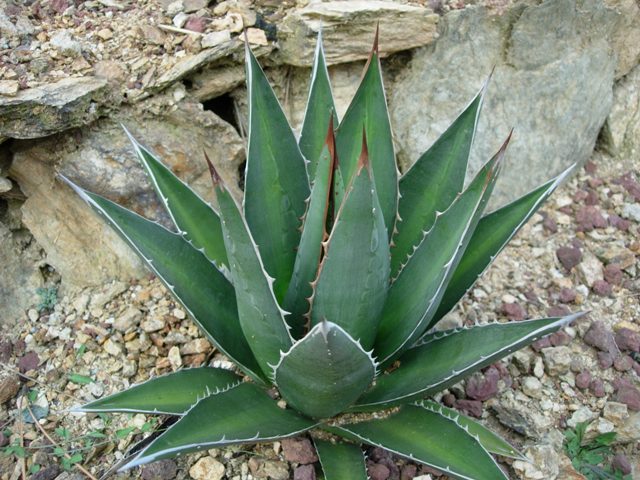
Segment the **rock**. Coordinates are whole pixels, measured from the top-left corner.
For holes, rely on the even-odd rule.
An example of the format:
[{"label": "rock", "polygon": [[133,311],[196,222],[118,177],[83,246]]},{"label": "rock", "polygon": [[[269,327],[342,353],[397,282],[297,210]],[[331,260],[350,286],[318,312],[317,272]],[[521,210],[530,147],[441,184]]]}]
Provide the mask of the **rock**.
[{"label": "rock", "polygon": [[152,25],[148,24],[143,24],[139,26],[140,31],[140,35],[146,39],[149,43],[157,45],[164,45],[165,39],[165,35],[163,31],[156,27]]},{"label": "rock", "polygon": [[619,355],[614,361],[613,365],[616,370],[621,372],[628,371],[632,368],[633,364],[633,360],[630,356],[626,355]]},{"label": "rock", "polygon": [[308,438],[300,437],[294,437],[296,438],[285,439],[281,440],[284,457],[287,461],[302,464],[310,464],[319,461],[314,448]]},{"label": "rock", "polygon": [[614,338],[616,343],[620,350],[625,351],[630,351],[640,353],[640,333],[624,327],[616,330]]},{"label": "rock", "polygon": [[587,286],[593,287],[595,282],[603,278],[603,266],[599,259],[595,255],[588,251],[586,251],[580,264],[578,267],[578,272]]},{"label": "rock", "polygon": [[111,301],[119,295],[127,290],[128,286],[125,282],[115,281],[109,284],[106,289],[101,291],[92,297],[89,306],[89,310],[98,309],[102,309],[105,305]]},{"label": "rock", "polygon": [[31,476],[30,475],[30,480],[54,480],[60,473],[60,467],[56,464],[52,464],[43,467],[37,472]]},{"label": "rock", "polygon": [[466,385],[466,395],[473,400],[485,401],[494,396],[495,396],[498,390],[498,380],[500,379],[500,375],[497,369],[490,367],[482,374],[475,374],[468,379]]},{"label": "rock", "polygon": [[168,356],[169,361],[173,371],[176,371],[182,367],[182,360],[179,347],[174,346],[169,349]]},{"label": "rock", "polygon": [[640,92],[637,87],[640,77],[640,65],[638,65],[624,78],[617,82],[613,91],[613,104],[604,129],[606,146],[611,153],[622,158],[636,158],[640,151]]},{"label": "rock", "polygon": [[626,404],[617,402],[609,401],[611,402],[606,402],[603,410],[603,414],[604,418],[610,421],[616,425],[619,425],[625,422],[628,418],[628,408]]},{"label": "rock", "polygon": [[616,79],[620,79],[626,75],[639,63],[640,57],[640,22],[640,6],[633,0],[605,0],[606,4],[617,11],[618,15],[612,38],[612,47],[616,55],[617,60],[616,71]]},{"label": "rock", "polygon": [[527,165],[527,175],[523,178],[520,167],[505,168],[494,194],[496,203],[502,203],[526,192],[576,161],[584,163],[591,154],[600,130],[611,108],[615,61],[610,52],[609,40],[617,18],[616,13],[598,2],[587,0],[562,0],[529,5],[519,2],[509,5],[501,16],[483,7],[470,7],[447,13],[440,21],[438,39],[431,45],[415,53],[405,74],[397,82],[390,96],[390,112],[398,145],[398,155],[403,171],[429,147],[478,91],[495,65],[495,69],[489,88],[470,160],[470,171],[476,171],[493,155],[513,126],[516,132],[509,148],[509,155],[518,166]]},{"label": "rock", "polygon": [[612,285],[621,285],[624,277],[622,270],[619,265],[615,264],[608,264],[604,269],[603,276],[604,274],[604,280],[608,283]]},{"label": "rock", "polygon": [[561,264],[565,267],[566,270],[570,270],[574,267],[579,264],[582,259],[582,254],[579,248],[571,246],[564,246],[566,247],[561,247],[556,250],[556,255]]},{"label": "rock", "polygon": [[592,289],[595,294],[601,296],[611,296],[612,292],[612,287],[609,283],[604,280],[599,279],[594,282],[592,286]]},{"label": "rock", "polygon": [[203,338],[199,338],[188,342],[180,349],[182,355],[190,355],[202,353],[207,353],[211,348],[209,341]]},{"label": "rock", "polygon": [[268,478],[271,480],[289,480],[289,475],[288,469],[286,463],[279,461],[272,461],[264,460],[253,457],[249,461],[249,467],[254,477],[259,478]]},{"label": "rock", "polygon": [[567,423],[570,427],[575,428],[577,424],[587,422],[589,422],[597,417],[598,415],[585,406],[582,406],[575,411],[569,419]]},{"label": "rock", "polygon": [[191,31],[201,33],[205,30],[207,24],[207,20],[205,18],[192,15],[187,20],[185,23],[184,28]]},{"label": "rock", "polygon": [[481,401],[473,400],[459,399],[461,400],[456,400],[455,407],[474,417],[479,418],[482,416],[483,408]]},{"label": "rock", "polygon": [[70,57],[75,57],[80,55],[82,51],[82,47],[80,43],[72,37],[72,33],[68,30],[60,30],[53,35],[50,40],[50,44],[59,51],[62,55]]},{"label": "rock", "polygon": [[219,480],[223,478],[225,473],[225,466],[213,457],[209,456],[205,456],[197,461],[189,470],[189,475],[196,480]]},{"label": "rock", "polygon": [[[211,69],[205,69],[197,73],[190,77],[192,88],[190,91],[199,101],[204,101],[218,97],[233,90],[244,82],[244,67],[240,65],[235,65],[231,66]],[[206,37],[211,34],[206,34],[202,40],[202,46],[205,47],[205,43]]]},{"label": "rock", "polygon": [[519,460],[513,461],[513,468],[519,474],[519,478],[526,480],[549,480],[558,478],[561,455],[560,451],[553,446],[544,444],[546,445],[536,445],[527,449],[525,453],[526,457],[530,459],[530,462]]},{"label": "rock", "polygon": [[19,89],[19,82],[16,80],[0,80],[0,96],[8,96],[13,97],[18,93]]},{"label": "rock", "polygon": [[514,302],[512,303],[503,303],[501,307],[502,313],[508,317],[511,320],[517,321],[524,320],[527,315],[525,310],[519,303]]},{"label": "rock", "polygon": [[415,478],[417,474],[417,466],[412,464],[408,464],[403,466],[400,474],[400,480],[411,480]]},{"label": "rock", "polygon": [[29,371],[34,370],[38,367],[40,361],[38,356],[36,352],[28,352],[22,356],[18,362],[18,366],[20,373],[25,373]]},{"label": "rock", "polygon": [[617,354],[618,350],[613,334],[602,321],[594,321],[584,335],[583,339],[586,344],[596,348],[601,351],[613,354]]},{"label": "rock", "polygon": [[209,3],[209,0],[182,0],[183,4],[184,12],[187,13],[191,13],[207,7]]},{"label": "rock", "polygon": [[124,353],[124,346],[120,343],[116,342],[110,338],[108,338],[103,345],[104,350],[109,354],[116,357],[121,357]]},{"label": "rock", "polygon": [[608,226],[608,222],[603,216],[599,208],[588,204],[587,206],[581,207],[576,213],[577,231],[582,231],[587,232],[591,231],[595,228],[605,228]]},{"label": "rock", "polygon": [[202,48],[210,48],[231,40],[231,36],[229,30],[222,30],[224,31],[214,32],[208,33],[203,36],[201,40],[201,44]]},{"label": "rock", "polygon": [[139,324],[142,317],[142,312],[138,309],[132,306],[130,306],[121,314],[117,316],[115,320],[113,325],[115,329],[124,333],[131,329],[136,327]]},{"label": "rock", "polygon": [[3,404],[13,398],[17,393],[20,387],[20,382],[18,376],[6,370],[0,370],[0,405]]},{"label": "rock", "polygon": [[621,213],[622,217],[626,218],[635,222],[640,222],[640,204],[635,203],[633,204],[624,204],[623,209]]},{"label": "rock", "polygon": [[614,401],[625,404],[630,410],[635,411],[640,411],[640,391],[634,386],[630,383],[626,382],[619,382],[617,386],[616,391],[614,397]]},{"label": "rock", "polygon": [[265,46],[269,44],[265,31],[261,29],[257,28],[248,28],[246,31],[246,37],[249,44],[256,45],[260,45]]},{"label": "rock", "polygon": [[522,379],[521,383],[522,391],[530,397],[535,398],[542,398],[543,393],[542,390],[542,384],[539,379],[533,376],[527,376]]},{"label": "rock", "polygon": [[[436,27],[439,17],[427,8],[387,1],[344,1],[313,2],[302,8],[291,10],[279,26],[278,39],[282,61],[295,66],[312,66],[318,31],[323,28],[323,40],[327,64],[349,62],[368,58],[370,52],[377,23],[380,29],[380,55],[384,56],[397,51],[413,48],[431,43],[436,35]],[[412,32],[409,36],[405,32]]]},{"label": "rock", "polygon": [[93,69],[95,77],[100,78],[106,79],[112,82],[124,82],[126,79],[126,72],[121,65],[117,62],[109,60],[104,60],[97,62],[93,65]]},{"label": "rock", "polygon": [[168,459],[160,460],[143,466],[141,476],[143,480],[169,480],[174,479],[177,473],[177,466],[174,460]]},{"label": "rock", "polygon": [[112,38],[113,38],[113,33],[110,29],[106,28],[102,28],[104,29],[100,29],[97,33],[97,36],[106,41]]},{"label": "rock", "polygon": [[143,330],[148,333],[155,332],[161,330],[165,327],[165,320],[158,318],[148,318],[147,320],[143,321],[140,325]]},{"label": "rock", "polygon": [[238,168],[244,158],[242,142],[236,131],[228,124],[193,100],[185,99],[177,104],[172,95],[159,95],[146,102],[138,103],[133,110],[125,109],[113,118],[100,120],[87,129],[72,136],[62,135],[20,145],[16,151],[9,171],[28,198],[22,207],[23,222],[47,253],[47,262],[59,272],[65,285],[84,286],[101,284],[113,278],[125,279],[145,275],[146,271],[137,257],[117,234],[71,190],[53,179],[58,170],[83,187],[107,197],[152,219],[168,222],[168,218],[153,192],[153,188],[118,121],[125,121],[147,147],[158,152],[166,163],[205,198],[212,199],[209,173],[202,159],[202,149],[206,150],[232,192],[238,194]]},{"label": "rock", "polygon": [[21,91],[13,97],[0,97],[0,136],[19,138],[35,138],[45,136],[71,128],[85,125],[95,120],[107,110],[106,104],[111,100],[106,87],[108,83],[104,80],[92,77],[83,77],[79,78],[66,78],[57,82]]},{"label": "rock", "polygon": [[388,468],[384,465],[374,463],[368,465],[367,469],[370,480],[388,480],[390,472]]},{"label": "rock", "polygon": [[626,455],[622,454],[616,454],[612,460],[612,467],[617,470],[621,471],[622,474],[627,475],[632,474],[632,467],[630,462]]},{"label": "rock", "polygon": [[568,372],[572,358],[572,354],[570,348],[565,346],[561,346],[557,347],[544,348],[542,351],[547,373],[551,376],[557,376]]},{"label": "rock", "polygon": [[316,480],[315,469],[313,465],[302,465],[295,468],[294,471],[293,480]]},{"label": "rock", "polygon": [[596,379],[592,380],[589,386],[589,390],[594,397],[599,398],[603,398],[606,394],[603,382],[599,379]]},{"label": "rock", "polygon": [[576,300],[577,294],[574,290],[567,288],[562,288],[559,295],[559,300],[563,303],[572,303]]},{"label": "rock", "polygon": [[605,370],[612,367],[615,359],[615,355],[611,353],[607,352],[597,352],[598,363],[601,369]]},{"label": "rock", "polygon": [[588,388],[591,383],[591,375],[588,371],[584,371],[576,375],[575,381],[576,387],[577,387],[583,390]]}]

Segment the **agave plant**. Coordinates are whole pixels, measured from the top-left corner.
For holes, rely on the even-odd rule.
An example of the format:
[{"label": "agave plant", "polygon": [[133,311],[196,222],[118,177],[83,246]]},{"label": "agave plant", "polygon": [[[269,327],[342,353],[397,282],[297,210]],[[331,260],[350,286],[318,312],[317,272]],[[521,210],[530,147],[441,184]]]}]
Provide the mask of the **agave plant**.
[{"label": "agave plant", "polygon": [[243,443],[268,442],[312,431],[326,480],[367,479],[361,444],[378,446],[461,479],[506,479],[492,454],[522,458],[511,445],[475,421],[428,398],[520,348],[563,327],[579,315],[479,325],[448,330],[435,329],[496,256],[569,172],[562,174],[506,206],[486,215],[484,211],[500,169],[508,140],[463,189],[467,163],[486,86],[426,153],[401,177],[397,169],[376,41],[357,91],[342,120],[336,117],[322,45],[319,37],[305,117],[297,140],[262,70],[248,47],[246,51],[249,132],[244,197],[240,207],[209,162],[217,206],[212,207],[179,179],[145,147],[130,136],[137,153],[177,229],[173,232],[64,179],[116,229],[171,291],[216,348],[235,363],[237,371],[208,367],[187,369],[155,378],[77,409],[84,412],[136,412],[177,416],[176,422],[126,460],[122,469],[190,452]]}]

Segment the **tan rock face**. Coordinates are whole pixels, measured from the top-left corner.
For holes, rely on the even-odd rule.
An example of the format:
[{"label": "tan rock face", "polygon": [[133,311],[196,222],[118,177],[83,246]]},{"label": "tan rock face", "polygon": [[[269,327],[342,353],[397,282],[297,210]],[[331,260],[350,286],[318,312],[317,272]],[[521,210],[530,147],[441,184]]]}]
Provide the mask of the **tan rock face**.
[{"label": "tan rock face", "polygon": [[436,28],[439,17],[427,8],[387,1],[330,1],[319,3],[313,3],[301,9],[293,10],[285,19],[279,29],[278,37],[283,63],[299,66],[311,66],[318,32],[322,29],[327,63],[332,64],[350,62],[368,58],[373,39],[372,35],[378,22],[380,27],[380,54],[384,56],[394,52],[426,45],[432,42],[436,36]]},{"label": "tan rock face", "polygon": [[210,195],[210,179],[203,157],[203,150],[207,151],[228,185],[233,185],[238,195],[238,168],[244,158],[242,142],[234,129],[211,112],[203,111],[200,104],[188,100],[174,101],[185,94],[181,91],[154,98],[133,110],[121,112],[120,118],[99,120],[88,129],[32,142],[17,143],[10,174],[28,198],[22,207],[23,222],[46,252],[48,262],[61,274],[63,284],[77,286],[95,285],[110,279],[126,279],[146,274],[146,270],[124,241],[73,192],[54,177],[58,171],[84,188],[109,198],[152,219],[168,224],[168,219],[157,199],[154,191],[118,121],[122,119],[140,140],[204,197]]}]

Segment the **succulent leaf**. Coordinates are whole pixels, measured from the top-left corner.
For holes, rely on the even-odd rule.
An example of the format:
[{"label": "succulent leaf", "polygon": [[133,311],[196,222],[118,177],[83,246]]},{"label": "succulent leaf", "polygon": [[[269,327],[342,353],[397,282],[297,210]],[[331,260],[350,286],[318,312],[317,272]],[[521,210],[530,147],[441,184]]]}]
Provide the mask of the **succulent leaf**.
[{"label": "succulent leaf", "polygon": [[325,134],[328,128],[330,119],[337,125],[338,121],[335,109],[322,43],[322,36],[321,31],[318,35],[312,72],[309,94],[299,141],[300,150],[308,162],[307,167],[310,179],[314,179],[319,158],[325,144]]},{"label": "succulent leaf", "polygon": [[366,142],[363,142],[359,164],[340,208],[325,248],[325,255],[320,266],[311,307],[311,321],[314,326],[326,320],[341,326],[355,339],[360,341],[364,348],[368,348],[372,345],[376,329],[376,322],[385,300],[388,285],[389,271],[388,237],[377,195],[374,181],[367,157]]},{"label": "succulent leaf", "polygon": [[536,211],[573,169],[572,165],[560,175],[507,205],[483,217],[478,224],[460,261],[448,284],[437,311],[428,328],[432,327],[447,313],[453,308],[466,292],[470,290],[477,280],[511,239]]},{"label": "succulent leaf", "polygon": [[386,227],[390,236],[393,231],[396,218],[398,199],[398,173],[392,139],[392,135],[384,90],[377,44],[378,33],[376,31],[376,40],[365,69],[363,78],[337,130],[336,141],[339,163],[343,180],[351,179],[358,168],[358,160],[361,149],[360,140],[364,128],[368,142],[370,161],[375,178],[376,188]]},{"label": "succulent leaf", "polygon": [[283,306],[289,313],[286,319],[291,328],[294,338],[301,338],[306,320],[305,316],[309,311],[310,305],[308,299],[312,296],[313,290],[311,285],[317,273],[322,251],[322,243],[326,235],[326,225],[330,201],[332,178],[336,159],[333,129],[333,121],[329,121],[326,143],[318,162],[315,179],[313,183],[307,211],[305,215],[300,243],[296,256],[293,274],[285,297]]},{"label": "succulent leaf", "polygon": [[243,334],[238,317],[234,288],[224,275],[207,259],[201,251],[195,249],[180,235],[169,231],[163,227],[140,216],[98,195],[85,191],[67,179],[61,176],[76,192],[85,201],[112,226],[158,276],[190,314],[196,323],[218,349],[238,364],[241,369],[259,383],[263,383],[266,377],[261,371]]},{"label": "succulent leaf", "polygon": [[356,439],[367,444],[384,448],[404,457],[423,463],[442,471],[453,478],[475,480],[494,480],[507,478],[490,454],[485,450],[475,437],[468,433],[465,428],[447,416],[417,405],[406,405],[385,418],[369,420],[358,423],[342,425],[328,429],[349,439]]},{"label": "succulent leaf", "polygon": [[464,415],[453,409],[448,408],[432,401],[425,400],[419,403],[418,405],[435,412],[439,413],[455,420],[461,426],[467,429],[468,433],[477,438],[478,442],[489,452],[495,454],[526,461],[529,460],[502,438],[476,421]]},{"label": "succulent leaf", "polygon": [[224,239],[235,289],[239,320],[242,331],[263,372],[268,375],[271,371],[270,365],[276,364],[280,358],[280,351],[287,351],[293,342],[289,332],[289,328],[284,319],[284,313],[279,306],[273,291],[273,282],[264,268],[261,256],[245,221],[235,201],[209,162],[214,184],[214,188],[220,211]]},{"label": "succulent leaf", "polygon": [[476,129],[479,115],[488,83],[488,81],[473,100],[431,147],[424,153],[400,179],[399,185],[400,197],[398,207],[399,220],[396,225],[397,232],[393,239],[394,246],[391,250],[391,265],[392,276],[395,276],[412,252],[413,248],[419,244],[424,232],[431,228],[436,218],[436,213],[446,210],[463,188],[469,155]]},{"label": "succulent leaf", "polygon": [[383,364],[390,362],[417,340],[425,330],[435,312],[448,281],[464,251],[491,193],[508,140],[500,150],[478,173],[466,190],[456,198],[446,211],[439,214],[431,230],[427,232],[391,285],[384,308],[376,342],[375,350]]},{"label": "succulent leaf", "polygon": [[341,412],[355,401],[370,384],[375,376],[376,366],[372,357],[346,332],[336,324],[329,322],[323,322],[316,325],[303,339],[299,341],[287,352],[283,353],[279,363],[274,369],[274,381],[283,396],[292,407],[306,415],[316,418],[328,418]]},{"label": "succulent leaf", "polygon": [[344,442],[333,442],[316,439],[314,441],[323,472],[325,480],[368,480],[368,478],[363,451],[358,445]]},{"label": "succulent leaf", "polygon": [[81,412],[138,412],[142,413],[180,415],[187,411],[200,399],[216,393],[229,390],[237,386],[242,382],[242,378],[230,371],[218,368],[201,367],[181,370],[173,373],[153,378],[143,383],[135,385],[124,391],[96,400],[73,410]]},{"label": "succulent leaf", "polygon": [[179,231],[198,249],[203,249],[206,256],[220,269],[228,267],[227,257],[224,245],[219,217],[212,207],[159,160],[145,147],[134,138],[125,127],[125,131],[133,145],[140,160],[150,177],[158,195]]},{"label": "succulent leaf", "polygon": [[[150,444],[123,467],[120,471],[136,466],[185,453],[229,445],[276,440],[301,433],[313,427],[315,423],[292,411],[282,409],[261,389],[252,383],[244,383],[232,389],[218,394],[213,394],[199,401],[172,426]],[[238,414],[240,406],[243,413]]]},{"label": "succulent leaf", "polygon": [[564,317],[553,317],[519,322],[497,323],[433,333],[426,336],[414,347],[408,350],[400,357],[401,367],[377,378],[376,384],[359,399],[353,411],[376,410],[425,398],[448,387],[476,371],[489,365],[511,353],[530,344],[543,336],[553,333],[582,315],[578,313]]},{"label": "succulent leaf", "polygon": [[255,57],[247,46],[246,51],[247,84],[249,103],[249,128],[245,182],[244,213],[254,239],[259,246],[266,270],[275,280],[274,291],[279,302],[283,299],[293,271],[297,247],[300,240],[300,220],[305,212],[305,202],[310,192],[304,157],[300,151],[294,134],[270,85]]}]

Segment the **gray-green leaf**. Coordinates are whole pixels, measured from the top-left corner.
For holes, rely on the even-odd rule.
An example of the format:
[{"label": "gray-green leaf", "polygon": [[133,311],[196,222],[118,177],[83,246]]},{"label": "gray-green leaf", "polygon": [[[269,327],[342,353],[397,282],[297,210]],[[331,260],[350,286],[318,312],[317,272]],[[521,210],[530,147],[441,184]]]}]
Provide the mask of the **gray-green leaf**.
[{"label": "gray-green leaf", "polygon": [[363,452],[359,445],[343,442],[333,442],[316,439],[314,441],[323,472],[325,480],[368,480],[368,476]]}]

